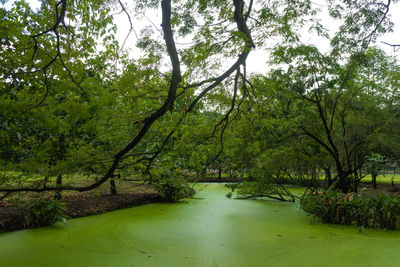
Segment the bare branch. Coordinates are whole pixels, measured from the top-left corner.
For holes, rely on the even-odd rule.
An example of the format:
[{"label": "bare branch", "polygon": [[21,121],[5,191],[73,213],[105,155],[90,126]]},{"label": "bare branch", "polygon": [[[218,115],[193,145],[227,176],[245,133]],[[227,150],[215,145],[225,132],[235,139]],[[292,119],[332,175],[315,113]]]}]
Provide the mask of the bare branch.
[{"label": "bare branch", "polygon": [[127,11],[124,5],[121,0],[118,0],[119,3],[122,10],[121,12],[124,12],[126,15],[128,19],[130,27],[126,36],[124,40],[120,49],[120,51],[122,50],[125,45],[126,42],[132,31],[133,32],[134,32],[136,38],[139,39],[139,38],[133,26],[133,25],[130,14]]},{"label": "bare branch", "polygon": [[394,52],[397,52],[400,48],[400,44],[393,44],[381,41],[383,42],[380,43],[382,43],[389,46],[393,47]]}]

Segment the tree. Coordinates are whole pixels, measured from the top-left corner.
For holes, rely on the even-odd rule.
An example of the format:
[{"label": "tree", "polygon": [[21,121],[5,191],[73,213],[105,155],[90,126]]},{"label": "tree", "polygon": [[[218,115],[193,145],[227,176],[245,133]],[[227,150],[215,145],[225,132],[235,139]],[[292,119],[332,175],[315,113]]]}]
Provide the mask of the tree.
[{"label": "tree", "polygon": [[[45,88],[44,103],[50,91],[49,80],[57,80],[60,75],[68,76],[82,94],[83,99],[89,99],[88,94],[76,78],[80,73],[78,69],[72,68],[78,65],[84,66],[97,52],[93,49],[98,43],[97,37],[103,37],[106,50],[105,55],[110,54],[119,48],[113,41],[113,35],[107,33],[115,31],[111,18],[107,14],[112,8],[108,6],[103,10],[104,5],[95,1],[83,4],[62,0],[58,2],[51,1],[43,3],[39,11],[35,12],[25,2],[17,2],[11,10],[2,9],[3,18],[1,23],[6,24],[8,31],[7,39],[2,45],[7,52],[1,55],[2,59],[6,62],[2,76],[3,92],[15,89],[14,83],[18,82],[23,84],[21,91],[26,90],[26,85],[32,83],[32,76],[37,78],[38,88]],[[209,29],[214,21],[229,18],[229,24],[236,25],[237,31],[227,31],[228,41],[233,44],[226,49],[221,47],[222,51],[239,54],[234,63],[219,75],[194,83],[181,83],[183,78],[188,79],[195,68],[190,69],[183,77],[181,70],[181,63],[175,43],[174,34],[172,27],[180,27],[177,34],[185,35],[191,31],[194,25],[190,26],[187,21],[181,22],[177,21],[176,15],[172,16],[171,1],[163,0],[161,4],[162,16],[162,31],[165,42],[164,46],[171,63],[171,73],[165,75],[162,93],[161,102],[139,119],[137,129],[127,143],[112,156],[112,164],[108,166],[103,176],[97,181],[85,187],[63,186],[51,187],[2,189],[3,192],[30,191],[40,192],[51,190],[72,190],[83,191],[93,189],[113,177],[121,161],[132,149],[138,146],[156,121],[168,112],[173,111],[175,99],[188,89],[206,85],[201,91],[191,102],[187,110],[182,114],[182,118],[199,102],[204,95],[218,86],[235,72],[239,73],[250,51],[254,46],[250,31],[247,25],[247,21],[252,9],[251,5],[246,7],[243,1],[236,0],[231,3],[214,3],[211,7],[222,10],[219,14],[215,11],[215,18],[209,16],[208,6],[204,3],[191,2],[184,6],[186,11],[196,6],[205,21],[205,26],[201,27],[200,32]],[[197,59],[193,58],[187,59],[183,56],[183,61],[189,66],[197,60],[206,60],[214,54],[216,44],[212,42],[203,48],[208,52]],[[148,64],[160,62],[155,56],[159,52],[153,49],[147,56]],[[28,28],[17,27],[15,31],[10,31],[20,18]],[[138,44],[145,49],[151,41],[145,37]],[[16,58],[13,54],[20,49],[26,51],[21,58]],[[152,7],[153,3],[146,5],[138,2],[136,9]],[[199,54],[199,45],[187,49],[185,53],[195,51]],[[56,20],[48,20],[55,14]],[[66,23],[67,19],[72,20],[71,24]],[[120,1],[121,9],[126,10]],[[83,26],[73,27],[80,24]],[[205,38],[210,40],[211,36]],[[32,75],[36,73],[43,75]],[[43,104],[39,102],[37,106]]]},{"label": "tree", "polygon": [[[54,103],[48,100],[60,93],[67,93],[69,100],[88,108],[87,120],[78,123],[69,133],[73,138],[66,136],[64,157],[60,157],[59,166],[71,155],[84,155],[87,151],[93,158],[86,162],[90,169],[98,175],[97,180],[86,186],[54,186],[2,188],[2,192],[34,191],[34,192],[71,190],[84,191],[93,189],[105,182],[127,166],[142,168],[145,164],[144,173],[149,176],[151,165],[174,137],[190,112],[203,100],[211,101],[213,96],[227,92],[219,105],[224,106],[222,119],[216,124],[214,135],[219,134],[220,148],[210,161],[214,161],[223,151],[224,134],[229,124],[238,113],[244,100],[249,94],[249,84],[246,68],[246,61],[249,54],[256,46],[267,46],[271,36],[278,38],[284,44],[299,43],[299,32],[309,21],[318,32],[323,32],[320,23],[305,19],[316,12],[310,1],[273,1],[265,2],[237,0],[207,1],[138,1],[129,6],[120,1],[96,1],[50,0],[42,2],[40,9],[34,10],[24,1],[16,1],[12,9],[1,8],[1,25],[6,37],[2,39],[0,57],[3,62],[0,85],[2,102],[9,102],[12,110],[22,110],[12,115],[3,108],[1,116],[4,133],[6,137],[11,128],[16,129],[18,124],[9,124],[15,118],[22,121],[45,106],[53,108]],[[358,39],[363,48],[389,27],[386,16],[390,3],[364,1],[355,3],[328,1],[333,17],[343,18],[344,24],[332,42],[335,46],[333,53],[337,59],[342,59],[343,46],[348,51],[361,46],[351,40]],[[111,15],[113,10],[120,11],[129,18],[130,32],[134,31],[130,10],[138,17],[147,12],[154,10],[160,5],[162,22],[160,30],[162,38],[149,28],[140,31],[136,45],[144,52],[139,60],[132,60],[115,39],[116,26]],[[1,155],[14,154],[7,149],[15,146],[27,147],[30,153],[39,155],[35,146],[27,146],[27,139],[19,139],[17,134],[8,137]],[[15,100],[28,95],[31,91],[36,95],[34,103],[20,103]],[[178,41],[188,37],[195,42],[179,46]],[[276,50],[290,53],[297,50],[281,47]],[[72,105],[65,113],[73,114],[77,105]],[[18,169],[13,161],[7,162],[12,170]],[[77,138],[77,132],[88,136]],[[351,19],[357,14],[358,20]],[[155,146],[151,145],[156,138]]]},{"label": "tree", "polygon": [[[382,153],[386,150],[386,157],[390,156],[393,150],[388,149],[388,144],[394,144],[398,142],[396,135],[392,135],[395,118],[391,107],[396,98],[398,70],[391,59],[383,57],[380,50],[371,49],[359,58],[353,58],[354,62],[342,65],[327,63],[321,66],[322,62],[330,62],[328,58],[319,59],[315,57],[308,58],[310,52],[315,53],[315,49],[307,47],[299,47],[297,56],[301,57],[303,64],[298,64],[286,70],[281,69],[273,71],[269,76],[258,75],[251,78],[252,89],[251,100],[245,101],[242,106],[240,118],[231,130],[234,140],[229,150],[234,151],[234,159],[246,166],[248,175],[256,180],[273,178],[272,183],[279,183],[279,177],[286,177],[307,181],[311,184],[318,181],[322,169],[325,173],[328,187],[332,185],[343,191],[357,190],[357,186],[362,177],[360,173],[362,167],[366,165],[366,158],[372,153]],[[332,176],[337,174],[337,179]]]},{"label": "tree", "polygon": [[383,167],[386,162],[386,159],[382,156],[378,154],[375,153],[367,157],[367,167],[369,172],[371,173],[372,177],[373,188],[377,190],[377,186],[376,179],[378,175],[378,173]]}]

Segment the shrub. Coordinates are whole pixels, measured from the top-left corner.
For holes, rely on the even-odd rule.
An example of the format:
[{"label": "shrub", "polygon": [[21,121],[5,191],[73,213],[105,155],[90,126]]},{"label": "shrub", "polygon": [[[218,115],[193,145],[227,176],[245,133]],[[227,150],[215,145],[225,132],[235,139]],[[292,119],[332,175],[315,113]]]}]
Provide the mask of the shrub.
[{"label": "shrub", "polygon": [[398,197],[385,194],[381,194],[377,196],[370,195],[363,193],[353,193],[345,194],[337,191],[329,190],[314,192],[307,195],[301,200],[301,209],[313,216],[317,220],[323,223],[330,223],[348,225],[352,224],[358,226],[361,230],[365,227],[371,227],[385,229],[400,229],[400,201]]},{"label": "shrub", "polygon": [[68,217],[66,216],[64,207],[61,203],[56,200],[34,200],[27,205],[25,209],[24,222],[26,227],[38,227],[51,225],[57,222],[61,221],[65,222]]},{"label": "shrub", "polygon": [[286,201],[294,201],[294,197],[289,191],[285,189],[283,185],[273,183],[273,179],[260,179],[257,181],[246,181],[239,183],[226,184],[225,187],[231,191],[226,194],[226,198],[231,198],[233,193],[233,192],[237,192],[238,198],[256,198],[265,197],[272,198],[277,200]]},{"label": "shrub", "polygon": [[174,202],[174,203],[178,202],[183,198],[192,196],[195,192],[184,180],[180,179],[167,178],[160,181],[157,187],[158,187],[158,191],[162,200],[166,202]]}]

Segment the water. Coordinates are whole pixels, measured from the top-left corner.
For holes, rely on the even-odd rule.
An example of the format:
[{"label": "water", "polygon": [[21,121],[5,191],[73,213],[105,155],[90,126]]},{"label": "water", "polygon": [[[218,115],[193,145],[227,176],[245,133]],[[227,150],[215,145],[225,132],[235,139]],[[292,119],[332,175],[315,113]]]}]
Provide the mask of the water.
[{"label": "water", "polygon": [[197,199],[190,200],[186,203],[174,204],[153,204],[111,212],[106,214],[70,220],[66,225],[61,224],[51,227],[0,234],[0,266],[163,266],[391,266],[398,266],[400,259],[400,231],[380,231],[369,229],[364,233],[358,233],[357,228],[317,224],[311,225],[310,218],[298,212],[298,204],[264,200],[232,200],[226,199],[223,185],[219,184],[199,185],[197,189],[206,187],[196,195]]}]

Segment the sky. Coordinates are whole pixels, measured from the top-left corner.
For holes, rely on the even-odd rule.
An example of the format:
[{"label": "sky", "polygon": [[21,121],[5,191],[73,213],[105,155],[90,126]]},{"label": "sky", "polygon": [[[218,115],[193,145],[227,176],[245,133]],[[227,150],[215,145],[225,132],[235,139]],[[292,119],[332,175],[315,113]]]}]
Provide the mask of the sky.
[{"label": "sky", "polygon": [[[385,42],[394,44],[400,44],[400,3],[396,4],[392,3],[389,11],[389,15],[394,23],[393,32],[387,33],[377,39],[376,45],[385,51],[386,53],[395,57],[400,61],[400,51],[396,51],[391,47],[381,42]],[[252,52],[248,59],[248,65],[253,67],[248,70],[255,72],[261,72],[258,70],[268,68],[266,62],[259,59],[267,58],[266,52],[258,49],[258,50]],[[314,34],[314,35],[309,33],[307,29],[302,32],[302,42],[308,44],[312,44],[319,48],[323,52],[327,52],[329,49],[329,41],[325,39],[320,38]],[[332,35],[338,28],[338,22],[329,17],[328,13],[323,11],[322,12],[319,17],[322,24],[329,30]],[[317,0],[314,2],[326,2],[323,0]]]},{"label": "sky", "polygon": [[[400,61],[400,50],[396,51],[391,47],[382,43],[385,42],[395,44],[400,44],[400,3],[395,4],[393,1],[390,7],[389,15],[394,23],[393,32],[385,34],[378,39],[376,45],[381,48],[387,53],[395,57]],[[268,52],[257,48],[251,52],[247,60],[247,68],[248,72],[259,73],[265,73],[268,69]],[[160,12],[155,11],[146,14],[141,21],[134,21],[134,27],[138,33],[142,27],[147,25],[151,26],[155,32],[160,28],[161,20]],[[308,44],[312,44],[318,47],[321,51],[325,52],[329,50],[329,41],[322,39],[315,35],[310,34],[306,29],[302,33],[302,42]],[[114,17],[118,27],[117,38],[122,44],[129,30],[129,23],[126,15],[123,13]],[[322,24],[333,33],[337,28],[338,22],[330,18],[326,12],[321,12],[319,16],[318,16]],[[136,36],[132,32],[127,40],[125,47],[132,49],[133,55],[140,55],[140,50],[134,46],[137,40]],[[325,1],[323,0],[314,0],[313,2],[314,6],[318,6],[323,9]],[[40,1],[36,0],[28,0],[32,7],[36,8],[40,6]],[[14,1],[8,1],[5,6],[9,8]],[[190,40],[180,40],[180,42],[190,42]],[[162,39],[161,33],[157,38]]]},{"label": "sky", "polygon": [[[385,51],[386,53],[395,57],[400,61],[400,50],[396,51],[391,47],[382,43],[385,42],[395,44],[400,44],[400,3],[394,4],[393,0],[389,10],[389,15],[394,23],[393,32],[385,34],[378,39],[376,45]],[[247,71],[255,73],[265,73],[269,69],[267,61],[268,61],[268,53],[262,49],[257,48],[251,52],[247,60]],[[325,10],[324,12],[325,0],[313,0],[314,7],[320,7],[323,11],[318,16],[322,24],[329,30],[332,35],[338,28],[339,23],[331,18]],[[329,50],[329,41],[309,33],[308,30],[304,30],[301,35],[303,43],[312,44],[318,47],[320,51],[325,52]],[[142,22],[135,22],[134,28],[139,29],[144,25],[148,25],[153,27],[157,31],[155,28],[160,28],[161,20],[160,12],[155,11],[147,14]],[[114,19],[119,26],[117,35],[119,40],[123,41],[124,40],[129,29],[127,16],[122,14]],[[132,33],[127,40],[127,47],[137,51],[137,47],[128,45],[136,42],[136,37]],[[180,40],[180,42],[190,42],[190,40]],[[161,34],[158,38],[162,39]]]}]

